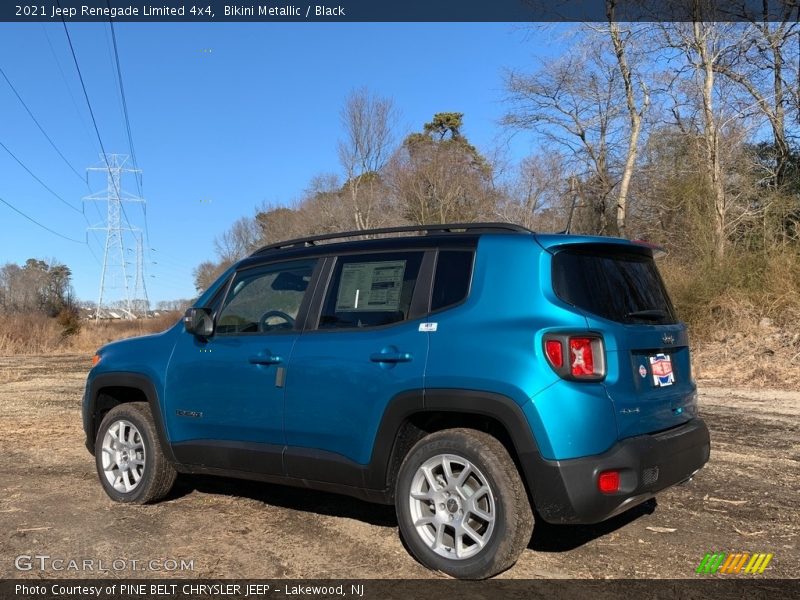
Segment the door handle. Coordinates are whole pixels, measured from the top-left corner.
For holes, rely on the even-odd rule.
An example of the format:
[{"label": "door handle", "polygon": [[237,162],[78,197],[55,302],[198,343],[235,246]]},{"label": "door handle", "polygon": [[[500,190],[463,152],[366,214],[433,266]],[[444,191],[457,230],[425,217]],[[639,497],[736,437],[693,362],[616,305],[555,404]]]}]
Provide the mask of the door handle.
[{"label": "door handle", "polygon": [[397,352],[393,352],[389,353],[375,353],[370,355],[370,361],[380,363],[393,363],[410,362],[413,357],[411,353]]},{"label": "door handle", "polygon": [[249,363],[259,365],[271,365],[278,364],[282,362],[282,358],[279,356],[273,355],[269,353],[265,353],[252,356],[248,359]]}]

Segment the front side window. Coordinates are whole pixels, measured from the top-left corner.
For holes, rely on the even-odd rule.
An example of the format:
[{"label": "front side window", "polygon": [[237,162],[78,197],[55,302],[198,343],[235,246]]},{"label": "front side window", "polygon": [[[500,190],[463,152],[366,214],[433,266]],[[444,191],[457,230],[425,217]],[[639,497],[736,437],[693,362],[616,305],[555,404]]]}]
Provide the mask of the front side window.
[{"label": "front side window", "polygon": [[399,322],[408,318],[412,298],[422,259],[423,252],[396,252],[342,257],[338,259],[326,297],[319,325],[320,329],[375,327]]},{"label": "front side window", "polygon": [[231,286],[222,309],[219,314],[215,330],[217,334],[269,333],[294,330],[300,307],[306,293],[316,260],[275,265],[258,269],[251,269],[237,273]]}]

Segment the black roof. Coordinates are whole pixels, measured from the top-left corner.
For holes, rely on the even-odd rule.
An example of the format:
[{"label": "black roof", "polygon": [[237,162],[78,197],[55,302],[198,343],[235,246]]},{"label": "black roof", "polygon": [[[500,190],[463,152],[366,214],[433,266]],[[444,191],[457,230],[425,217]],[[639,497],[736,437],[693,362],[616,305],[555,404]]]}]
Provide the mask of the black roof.
[{"label": "black roof", "polygon": [[[337,240],[349,241],[361,247],[368,240],[352,240],[351,238],[362,238],[366,236],[386,235],[402,233],[425,233],[425,237],[432,236],[452,236],[468,234],[495,233],[522,233],[529,234],[534,232],[524,227],[509,223],[486,222],[488,223],[459,223],[392,227],[325,234],[287,240],[264,246],[253,253],[250,257],[264,256],[280,250],[298,249],[318,246],[322,242]],[[406,242],[409,237],[417,238],[421,236],[401,236]],[[392,240],[399,238],[382,238]]]}]

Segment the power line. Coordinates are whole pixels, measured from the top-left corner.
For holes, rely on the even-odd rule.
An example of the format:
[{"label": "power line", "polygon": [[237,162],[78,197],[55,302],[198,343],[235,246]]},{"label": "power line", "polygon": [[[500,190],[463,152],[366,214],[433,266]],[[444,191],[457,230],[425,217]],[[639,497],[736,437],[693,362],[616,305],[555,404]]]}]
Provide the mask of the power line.
[{"label": "power line", "polygon": [[59,237],[72,242],[80,244],[83,244],[87,242],[74,239],[64,235],[44,225],[15,207],[0,196],[0,201],[26,219],[32,222],[41,228]]},{"label": "power line", "polygon": [[[0,146],[36,181],[45,189],[63,203],[76,212],[80,213],[85,222],[91,227],[91,224],[88,220],[84,212],[67,201],[48,186],[20,160],[7,146],[0,142]],[[99,260],[92,249],[88,242],[88,235],[87,237],[86,244],[95,260],[99,265]],[[100,243],[96,236],[96,233],[92,232],[98,244]],[[31,218],[23,214],[27,218]],[[70,238],[65,238],[74,241]],[[55,232],[58,235],[62,235]]]},{"label": "power line", "polygon": [[[111,32],[115,62],[122,104],[128,142],[134,169],[138,169],[138,161],[136,155],[132,134],[126,96],[124,88],[115,29],[114,23],[111,18],[109,21]],[[144,214],[145,236],[148,249],[150,245],[149,230],[146,209],[146,204],[142,204],[143,214]],[[141,177],[141,171],[134,174],[137,186],[138,196],[143,197]],[[107,0],[107,4],[110,11],[110,2]]]},{"label": "power line", "polygon": [[[54,48],[49,35],[45,26],[41,24],[42,29],[53,59],[61,75],[62,80],[70,97],[81,125],[82,129],[91,145],[92,140],[85,122],[71,89]],[[104,219],[98,207],[95,203],[94,208],[100,220]],[[84,180],[87,189],[91,192],[87,176]],[[96,233],[93,232],[96,241],[101,248],[102,245],[97,237]]]},{"label": "power line", "polygon": [[[68,160],[45,130],[23,99],[1,66],[0,73],[37,127],[60,157],[75,174],[82,181],[88,186],[88,178],[83,177]],[[91,226],[84,212],[67,201],[48,186],[34,173],[6,146],[0,141],[0,146],[35,180],[45,189],[60,201],[73,210],[80,213],[87,225]],[[45,226],[13,206],[5,200],[0,199],[7,206],[31,222],[53,234],[70,241],[77,243],[85,244],[95,262],[101,264],[89,241],[88,233],[84,242],[68,237]],[[63,71],[58,62],[48,36],[47,41],[63,79],[66,83]],[[96,238],[94,231],[95,242],[100,243]]]},{"label": "power line", "polygon": [[70,208],[78,213],[82,213],[82,211],[67,201],[49,187],[26,166],[16,155],[1,142],[0,141],[0,146],[32,177],[43,187],[55,197]]},{"label": "power line", "polygon": [[[54,48],[49,35],[47,32],[47,28],[44,23],[40,23],[43,32],[52,56],[61,76],[62,80],[69,95],[82,129],[88,141],[92,144],[92,140],[84,118],[83,117],[71,89]],[[88,188],[88,180],[85,181]]]},{"label": "power line", "polygon": [[86,245],[95,261],[98,265],[98,266],[102,266],[100,261],[97,255],[96,255],[89,242],[88,232],[87,231],[86,240]]},{"label": "power line", "polygon": [[19,101],[24,107],[28,114],[56,152],[75,174],[80,179],[85,182],[85,180],[64,155],[57,146],[41,125],[9,79],[4,70],[0,66],[0,72],[7,83]]},{"label": "power line", "polygon": [[[85,84],[79,65],[71,38],[63,15],[62,13],[61,19],[76,69],[78,74],[82,89],[90,114],[92,122],[103,157],[107,156],[94,113],[91,104]],[[132,227],[129,219],[123,205],[121,205],[122,213],[128,227]],[[117,184],[116,188],[117,196],[121,198],[121,193]],[[56,0],[57,5],[61,10],[60,0]],[[108,165],[109,175],[111,174],[111,167]]]},{"label": "power line", "polygon": [[[118,48],[113,20],[109,20],[116,69],[120,92],[128,142],[134,168],[139,168],[132,136],[131,127],[126,97],[121,70]],[[140,196],[142,196],[141,184],[140,179],[140,174],[136,174],[137,188]]]},{"label": "power line", "polygon": [[[59,195],[48,186],[37,176],[15,155],[0,141],[0,146],[33,178],[43,187],[54,196],[73,210],[80,213],[85,222],[91,227],[91,224],[88,220],[84,212],[78,209]],[[88,235],[87,237],[86,244],[98,264],[99,264],[99,260],[92,249],[88,242]],[[92,232],[98,244],[100,244],[95,232]],[[71,238],[65,238],[73,241]]]}]

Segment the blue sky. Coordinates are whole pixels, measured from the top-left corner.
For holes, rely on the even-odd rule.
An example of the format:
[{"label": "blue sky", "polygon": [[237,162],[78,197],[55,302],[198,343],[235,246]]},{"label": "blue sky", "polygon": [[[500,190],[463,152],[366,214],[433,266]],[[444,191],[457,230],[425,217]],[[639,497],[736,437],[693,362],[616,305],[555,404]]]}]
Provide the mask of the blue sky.
[{"label": "blue sky", "polygon": [[[297,199],[315,174],[339,171],[336,146],[342,133],[338,114],[348,93],[359,86],[394,99],[401,114],[399,135],[419,129],[437,111],[465,112],[465,133],[478,148],[494,147],[503,131],[497,123],[503,112],[503,69],[533,67],[557,46],[557,30],[527,34],[518,24],[265,24],[202,24],[120,23],[115,25],[134,143],[143,178],[150,243],[147,283],[150,301],[194,296],[191,268],[213,256],[213,238],[264,201],[285,204]],[[0,65],[43,128],[78,172],[98,162],[100,150],[61,24],[5,24],[0,24]],[[129,152],[110,46],[108,24],[74,23],[69,28],[106,152]],[[49,144],[4,81],[0,77],[0,141],[59,196],[78,207],[89,190]],[[101,268],[86,246],[63,240],[39,228],[0,203],[0,264],[35,258],[55,258],[71,267],[78,298],[96,301]],[[0,198],[65,236],[85,240],[86,221],[42,187],[0,147]],[[518,135],[508,143],[509,158],[518,160],[531,151],[532,138]],[[125,209],[133,225],[144,226],[142,208],[129,204]],[[106,178],[96,173],[89,177],[91,191],[104,190]],[[96,256],[102,257],[101,235],[88,238]],[[85,206],[85,215],[94,224],[101,220],[95,207]],[[128,175],[122,188],[136,192],[134,178]]]}]

